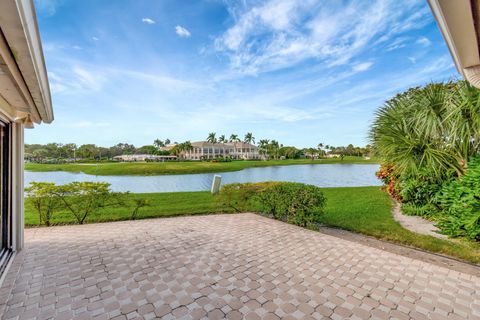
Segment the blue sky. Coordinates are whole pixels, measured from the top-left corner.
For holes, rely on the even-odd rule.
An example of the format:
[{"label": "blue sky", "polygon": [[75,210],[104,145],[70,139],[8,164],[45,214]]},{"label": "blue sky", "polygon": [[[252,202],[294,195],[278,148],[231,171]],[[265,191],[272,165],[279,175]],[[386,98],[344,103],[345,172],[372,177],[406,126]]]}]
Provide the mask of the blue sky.
[{"label": "blue sky", "polygon": [[253,132],[257,141],[263,138],[276,139],[286,145],[315,146],[320,142],[332,145],[366,145],[369,126],[376,108],[396,93],[412,86],[459,78],[426,1],[357,1],[271,0],[263,1],[231,0],[81,0],[36,0],[36,7],[53,99],[55,121],[50,125],[41,125],[26,133],[26,143],[62,142],[93,143],[105,146],[127,141],[138,146],[151,143],[156,138],[178,141],[205,139],[209,131],[227,135]]}]

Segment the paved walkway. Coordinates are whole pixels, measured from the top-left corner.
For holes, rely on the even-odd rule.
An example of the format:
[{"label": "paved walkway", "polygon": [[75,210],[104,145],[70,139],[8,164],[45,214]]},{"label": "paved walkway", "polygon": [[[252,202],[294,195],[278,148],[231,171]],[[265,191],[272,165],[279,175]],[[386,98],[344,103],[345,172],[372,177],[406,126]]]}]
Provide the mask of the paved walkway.
[{"label": "paved walkway", "polygon": [[395,220],[397,221],[406,229],[416,233],[432,236],[438,238],[445,239],[449,238],[445,235],[439,233],[440,229],[435,226],[435,222],[427,220],[419,216],[409,216],[402,213],[401,208],[401,204],[398,202],[396,202],[392,213]]},{"label": "paved walkway", "polygon": [[480,278],[316,232],[310,231],[252,214],[237,214],[173,218],[35,229],[26,230],[27,249],[17,256],[0,291],[0,305],[4,301],[2,319],[54,318],[59,319],[122,319],[162,317],[166,319],[228,318],[233,319],[347,319],[480,319]]}]

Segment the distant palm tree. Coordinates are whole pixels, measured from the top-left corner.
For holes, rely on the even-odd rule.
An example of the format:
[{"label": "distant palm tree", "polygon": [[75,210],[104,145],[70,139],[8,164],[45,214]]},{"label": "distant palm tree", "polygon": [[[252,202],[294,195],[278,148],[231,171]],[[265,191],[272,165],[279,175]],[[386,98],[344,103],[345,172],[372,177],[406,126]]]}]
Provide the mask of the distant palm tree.
[{"label": "distant palm tree", "polygon": [[249,144],[249,154],[251,154],[251,145],[255,143],[255,138],[252,133],[249,132],[245,134],[244,141],[245,143]]},{"label": "distant palm tree", "polygon": [[207,138],[207,142],[212,143],[213,158],[214,157],[215,159],[215,149],[214,145],[217,143],[216,134],[215,132],[210,132],[212,133],[209,133]]},{"label": "distant palm tree", "polygon": [[167,138],[164,142],[164,145],[167,145],[171,143],[170,139]]},{"label": "distant palm tree", "polygon": [[165,146],[165,144],[162,140],[158,139],[155,139],[153,143],[156,148],[159,149]]},{"label": "distant palm tree", "polygon": [[259,142],[259,153],[266,157],[268,151],[269,141],[268,139],[261,139]]},{"label": "distant palm tree", "polygon": [[225,144],[227,141],[226,137],[224,136],[226,135],[221,135],[220,137],[219,135],[218,142],[222,144],[223,148],[223,155],[224,159],[226,157],[225,152]]},{"label": "distant palm tree", "polygon": [[277,159],[278,153],[279,145],[278,141],[274,140],[272,140],[270,144],[271,153],[272,153],[275,159]]},{"label": "distant palm tree", "polygon": [[185,141],[182,145],[184,146],[182,147],[183,151],[190,153],[193,149],[193,147],[190,141]]},{"label": "distant palm tree", "polygon": [[317,147],[318,147],[319,153],[319,154],[323,156],[325,152],[323,148],[324,148],[324,144],[323,143],[319,143]]},{"label": "distant palm tree", "polygon": [[237,149],[236,147],[237,143],[241,141],[238,137],[239,136],[235,134],[231,134],[229,141],[232,143],[233,143],[234,147],[234,158],[237,159]]}]

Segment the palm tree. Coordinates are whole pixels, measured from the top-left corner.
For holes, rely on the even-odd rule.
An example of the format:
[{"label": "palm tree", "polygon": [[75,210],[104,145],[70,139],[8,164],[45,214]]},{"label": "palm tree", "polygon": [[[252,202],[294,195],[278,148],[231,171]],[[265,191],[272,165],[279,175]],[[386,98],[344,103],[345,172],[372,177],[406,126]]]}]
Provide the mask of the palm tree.
[{"label": "palm tree", "polygon": [[[470,95],[470,88],[464,82],[455,85],[449,84],[430,84],[423,88],[413,88],[399,95],[388,101],[378,110],[370,132],[370,137],[374,147],[384,162],[393,165],[395,174],[417,174],[420,170],[425,169],[439,177],[448,171],[454,169],[459,175],[463,170],[463,164],[468,156],[474,153],[475,146],[471,144],[479,134],[479,116],[473,117],[466,109],[474,110],[479,107],[473,105],[480,103],[480,98],[478,93]],[[469,103],[474,109],[468,108]]]},{"label": "palm tree", "polygon": [[247,134],[246,132],[244,139],[244,143],[249,144],[249,153],[251,156],[251,145],[255,143],[255,138],[252,133],[248,132]]},{"label": "palm tree", "polygon": [[274,140],[271,140],[270,147],[272,155],[273,153],[274,159],[277,159],[278,153],[279,145],[278,141]]},{"label": "palm tree", "polygon": [[212,133],[209,133],[207,138],[207,142],[212,143],[213,158],[214,157],[215,159],[215,150],[214,145],[217,143],[216,134],[215,132],[210,132]]},{"label": "palm tree", "polygon": [[223,154],[224,160],[226,156],[225,153],[225,144],[227,141],[226,136],[222,134],[220,137],[219,135],[218,142],[222,144],[223,150]]},{"label": "palm tree", "polygon": [[165,144],[162,140],[158,139],[155,139],[153,143],[154,145],[157,149],[157,151],[160,151],[161,148],[165,146]]},{"label": "palm tree", "polygon": [[317,147],[318,147],[319,153],[319,154],[323,156],[325,152],[323,148],[324,148],[324,144],[323,143],[319,143]]},{"label": "palm tree", "polygon": [[237,143],[241,141],[238,137],[239,136],[235,134],[231,134],[229,141],[232,143],[233,143],[234,147],[234,158],[237,159],[237,149],[236,147]]},{"label": "palm tree", "polygon": [[266,157],[268,150],[269,140],[267,139],[261,139],[259,142],[259,153]]},{"label": "palm tree", "polygon": [[190,141],[184,141],[186,142],[182,143],[182,151],[186,152],[190,152],[189,153],[193,150],[193,147]]}]

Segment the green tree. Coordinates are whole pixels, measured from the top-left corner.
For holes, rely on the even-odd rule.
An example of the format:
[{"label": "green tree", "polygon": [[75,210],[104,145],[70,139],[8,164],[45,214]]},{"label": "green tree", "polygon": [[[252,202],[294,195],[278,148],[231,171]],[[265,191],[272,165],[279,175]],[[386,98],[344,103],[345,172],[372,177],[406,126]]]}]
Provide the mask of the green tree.
[{"label": "green tree", "polygon": [[265,158],[267,157],[268,153],[269,144],[269,140],[267,139],[261,139],[259,142],[259,153]]},{"label": "green tree", "polygon": [[226,158],[225,149],[225,144],[227,141],[226,136],[222,134],[220,137],[219,135],[218,142],[222,144],[223,148],[223,158]]},{"label": "green tree", "polygon": [[39,218],[39,225],[43,224],[47,226],[51,226],[51,220],[53,216],[55,211],[61,208],[62,202],[58,192],[58,188],[55,183],[47,182],[31,182],[29,187],[25,189],[26,194],[30,199],[34,207],[38,214]]},{"label": "green tree", "polygon": [[247,134],[246,132],[244,139],[244,143],[249,144],[249,154],[251,155],[252,152],[251,145],[255,143],[255,138],[252,133],[248,132]]},{"label": "green tree", "polygon": [[464,83],[457,85],[447,84],[431,84],[421,88],[413,88],[399,95],[388,101],[378,110],[370,132],[371,141],[383,162],[392,164],[396,175],[417,173],[422,168],[438,175],[447,170],[453,169],[459,173],[463,172],[462,163],[463,158],[473,151],[470,143],[465,143],[460,136],[467,140],[474,139],[476,128],[460,134],[458,118],[465,117],[460,106],[456,103],[458,99],[453,98],[457,91],[468,85]]},{"label": "green tree", "polygon": [[109,183],[99,182],[74,182],[58,187],[58,194],[66,209],[71,212],[79,224],[83,224],[88,216],[99,209],[108,206],[117,205],[121,205],[123,201],[121,193],[115,193],[111,192]]},{"label": "green tree", "polygon": [[234,148],[234,158],[237,159],[237,147],[236,149],[237,143],[241,141],[238,136],[239,135],[233,134],[231,134],[229,140],[232,144],[233,142]]},{"label": "green tree", "polygon": [[215,145],[217,142],[216,133],[214,132],[212,132],[208,134],[207,141],[208,142],[212,144],[213,157],[215,158]]},{"label": "green tree", "polygon": [[157,149],[159,152],[161,148],[164,147],[165,147],[165,143],[161,140],[159,139],[155,139],[153,143],[153,144]]}]

